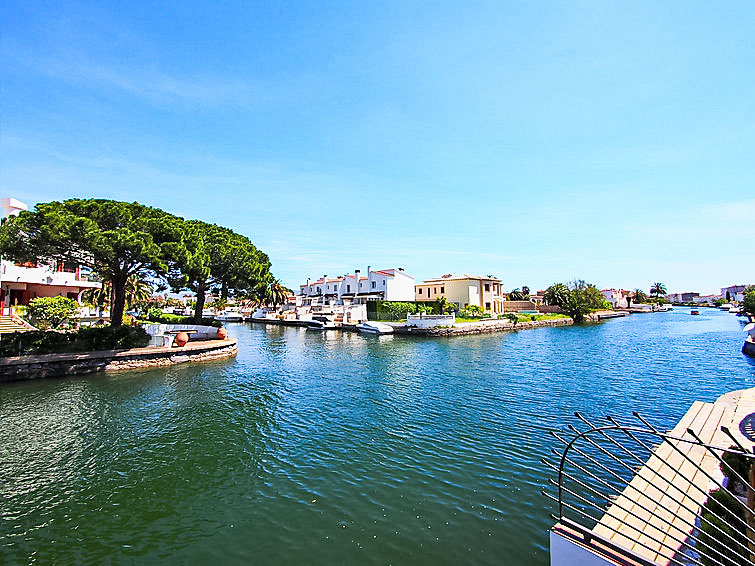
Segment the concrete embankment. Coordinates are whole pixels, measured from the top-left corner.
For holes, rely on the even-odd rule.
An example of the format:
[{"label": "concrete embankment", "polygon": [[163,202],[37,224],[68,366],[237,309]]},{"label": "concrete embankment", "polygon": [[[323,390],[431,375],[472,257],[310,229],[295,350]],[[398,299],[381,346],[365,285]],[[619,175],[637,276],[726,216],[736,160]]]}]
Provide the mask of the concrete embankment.
[{"label": "concrete embankment", "polygon": [[223,340],[212,340],[192,342],[183,347],[153,347],[124,350],[111,350],[80,353],[48,354],[0,358],[0,383],[50,377],[59,377],[108,371],[170,366],[181,363],[207,361],[232,356],[237,353],[237,339],[227,338]]},{"label": "concrete embankment", "polygon": [[515,324],[507,320],[494,320],[474,322],[467,322],[457,323],[452,327],[421,328],[401,326],[394,326],[394,333],[399,334],[426,336],[448,336],[467,335],[513,331],[545,327],[565,326],[574,324],[573,318],[563,318],[559,319],[519,322]]}]

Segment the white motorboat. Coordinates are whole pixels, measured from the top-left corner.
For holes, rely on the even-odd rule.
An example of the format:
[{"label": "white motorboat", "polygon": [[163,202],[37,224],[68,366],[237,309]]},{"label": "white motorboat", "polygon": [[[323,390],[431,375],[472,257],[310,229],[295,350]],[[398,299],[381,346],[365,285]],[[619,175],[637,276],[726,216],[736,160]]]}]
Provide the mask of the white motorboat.
[{"label": "white motorboat", "polygon": [[214,316],[215,320],[230,322],[243,322],[244,318],[243,314],[241,313],[239,309],[227,308],[219,314]]},{"label": "white motorboat", "polygon": [[395,332],[392,326],[383,323],[371,321],[362,321],[355,326],[359,332],[375,334],[389,334]]},{"label": "white motorboat", "polygon": [[728,311],[729,313],[734,314],[740,314],[742,310],[741,307],[732,306]]},{"label": "white motorboat", "polygon": [[310,321],[307,321],[307,330],[331,330],[336,328],[336,325],[332,319],[326,316],[322,315],[314,315]]},{"label": "white motorboat", "polygon": [[734,307],[735,306],[729,303],[725,303],[725,304],[720,305],[719,309],[728,311],[730,309]]}]

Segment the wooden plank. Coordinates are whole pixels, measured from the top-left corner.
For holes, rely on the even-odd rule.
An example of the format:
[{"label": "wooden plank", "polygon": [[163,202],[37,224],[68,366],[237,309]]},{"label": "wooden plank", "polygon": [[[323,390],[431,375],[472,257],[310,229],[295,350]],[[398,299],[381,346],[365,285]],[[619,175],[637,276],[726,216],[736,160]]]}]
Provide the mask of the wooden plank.
[{"label": "wooden plank", "polygon": [[[669,524],[674,522],[673,510],[665,510],[658,504],[666,498],[665,505],[671,507],[667,494],[670,490],[677,499],[685,496],[687,490],[679,474],[685,467],[685,463],[691,467],[689,474],[694,473],[694,467],[670,443],[677,445],[682,452],[689,452],[692,445],[678,441],[665,441],[656,449],[594,529],[594,533],[627,547],[640,556],[655,561],[669,561],[661,555],[671,555],[673,551],[663,546],[663,542],[675,548],[680,544],[669,544]],[[686,429],[702,430],[711,419],[712,413],[715,423],[707,425],[709,430],[719,424],[721,410],[714,410],[713,404],[698,402],[694,403],[672,431],[672,435],[681,437],[686,434]],[[675,529],[675,534],[679,535],[682,531]]]},{"label": "wooden plank", "polygon": [[[674,554],[668,547],[678,549],[679,543],[670,544],[667,539],[669,524],[673,522],[674,516],[660,505],[660,500],[665,497],[667,506],[670,501],[666,494],[670,492],[678,498],[686,492],[685,481],[680,472],[688,462],[683,454],[687,454],[692,445],[679,441],[670,440],[663,443],[663,451],[659,449],[659,454],[669,454],[665,459],[661,456],[649,463],[649,467],[656,476],[654,480],[649,482],[651,496],[645,496],[642,500],[643,504],[650,507],[653,511],[642,516],[646,523],[631,550],[655,562],[669,561],[667,557]],[[713,404],[703,404],[700,409],[688,426],[694,430],[704,427],[714,410]],[[681,437],[686,430],[685,421],[680,421],[671,434]],[[663,488],[663,491],[656,489],[656,485]]]},{"label": "wooden plank", "polygon": [[[627,539],[624,535],[615,533],[612,529],[619,529],[631,516],[628,511],[634,511],[634,498],[645,490],[647,479],[653,479],[644,466],[617,499],[619,506],[613,505],[605,516],[606,521],[605,525],[612,528],[603,528],[601,524],[605,521],[601,520],[594,530],[599,535],[624,545],[628,541],[620,542],[619,539]],[[648,461],[652,469],[662,466],[664,460],[670,458],[673,450],[663,442],[656,450],[655,454],[651,455]],[[677,425],[674,430],[687,426],[692,423],[699,413],[705,407],[705,403],[696,400]],[[629,540],[632,546],[634,543],[634,535]]]},{"label": "wooden plank", "polygon": [[[658,514],[651,522],[658,527],[665,523],[666,534],[662,539],[664,543],[679,550],[683,546],[680,541],[685,541],[694,529],[694,514],[689,510],[697,511],[706,498],[708,479],[699,467],[703,465],[707,450],[703,447],[682,442],[675,443],[690,459],[684,459],[672,484],[658,501]],[[704,443],[710,443],[728,413],[725,406],[713,404],[706,420],[700,428],[691,426]]]}]

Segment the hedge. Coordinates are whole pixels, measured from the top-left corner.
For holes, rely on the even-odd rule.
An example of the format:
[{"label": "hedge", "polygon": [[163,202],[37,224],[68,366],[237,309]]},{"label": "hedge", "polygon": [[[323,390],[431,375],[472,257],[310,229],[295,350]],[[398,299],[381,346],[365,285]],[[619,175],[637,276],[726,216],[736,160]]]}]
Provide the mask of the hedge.
[{"label": "hedge", "polygon": [[218,328],[222,326],[222,322],[211,318],[203,318],[197,323],[194,322],[194,318],[191,316],[183,316],[166,313],[161,313],[159,316],[153,313],[149,313],[148,318],[149,322],[153,322],[163,324],[197,324],[205,326],[213,326]]},{"label": "hedge", "polygon": [[0,357],[93,351],[117,349],[127,349],[147,346],[150,340],[149,336],[143,328],[139,327],[119,326],[121,327],[97,327],[85,328],[71,332],[40,331],[18,332],[0,335]]}]

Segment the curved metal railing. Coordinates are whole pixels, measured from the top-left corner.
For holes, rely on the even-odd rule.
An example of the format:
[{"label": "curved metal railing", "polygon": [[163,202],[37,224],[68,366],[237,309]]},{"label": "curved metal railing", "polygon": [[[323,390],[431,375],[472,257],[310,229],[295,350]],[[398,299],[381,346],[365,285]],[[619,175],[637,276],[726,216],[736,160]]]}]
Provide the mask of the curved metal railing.
[{"label": "curved metal railing", "polygon": [[[755,462],[755,454],[743,446],[726,427],[719,428],[732,443],[729,447],[714,446],[703,442],[698,433],[688,428],[682,438],[660,431],[636,412],[637,424],[623,424],[610,417],[604,425],[595,425],[580,413],[574,413],[584,428],[570,424],[567,431],[549,431],[563,447],[562,451],[552,450],[555,460],[543,459],[543,463],[556,473],[556,478],[548,481],[556,492],[543,491],[544,495],[557,503],[557,513],[552,516],[568,532],[576,533],[583,544],[601,547],[611,556],[623,556],[644,564],[658,564],[734,566],[753,564],[755,535],[751,508],[755,500],[755,492],[750,477],[743,477],[743,470]],[[706,509],[701,508],[713,490],[723,491],[714,497],[725,502]]]}]

